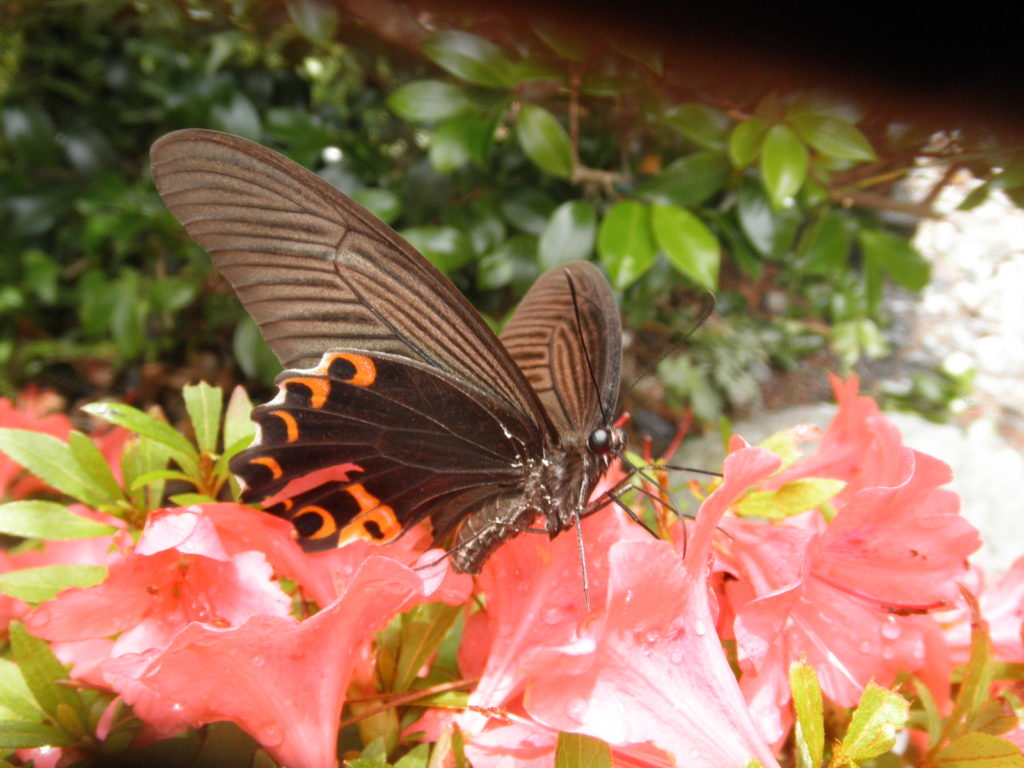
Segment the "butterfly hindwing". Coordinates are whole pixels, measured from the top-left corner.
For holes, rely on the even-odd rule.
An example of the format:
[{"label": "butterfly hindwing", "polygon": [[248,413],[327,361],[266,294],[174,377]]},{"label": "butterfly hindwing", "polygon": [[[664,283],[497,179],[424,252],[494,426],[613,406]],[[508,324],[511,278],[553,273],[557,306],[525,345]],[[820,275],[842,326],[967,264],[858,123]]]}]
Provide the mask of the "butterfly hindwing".
[{"label": "butterfly hindwing", "polygon": [[400,356],[356,350],[332,350],[312,369],[287,371],[278,377],[279,394],[274,400],[254,410],[253,417],[259,427],[258,443],[232,460],[231,468],[246,484],[243,500],[262,502],[268,509],[292,520],[307,549],[326,548],[355,537],[381,542],[392,538],[445,503],[445,520],[452,519],[452,505],[462,506],[497,487],[511,487],[521,483],[530,456],[540,455],[539,433],[531,423],[501,401],[428,366]]},{"label": "butterfly hindwing", "polygon": [[621,323],[612,290],[600,270],[590,262],[572,262],[550,270],[540,277],[522,301],[501,335],[501,340],[537,394],[563,442],[570,437],[575,440],[586,439],[590,432],[617,412],[621,362]]}]

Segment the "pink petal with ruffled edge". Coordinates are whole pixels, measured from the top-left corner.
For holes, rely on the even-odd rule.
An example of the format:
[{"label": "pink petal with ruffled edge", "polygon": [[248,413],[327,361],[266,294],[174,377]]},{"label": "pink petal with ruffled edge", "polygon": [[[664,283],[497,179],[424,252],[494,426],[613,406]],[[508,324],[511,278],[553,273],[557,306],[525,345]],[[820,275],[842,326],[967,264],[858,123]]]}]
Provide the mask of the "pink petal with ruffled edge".
[{"label": "pink petal with ruffled edge", "polygon": [[446,562],[418,573],[391,560],[373,556],[365,561],[346,592],[328,607],[303,622],[272,616],[254,616],[241,626],[223,631],[193,623],[180,632],[165,649],[136,658],[125,657],[107,664],[107,679],[142,718],[169,733],[185,725],[197,726],[220,720],[234,721],[255,738],[282,764],[316,768],[336,765],[337,726],[353,669],[374,633],[397,612],[442,594],[464,600],[468,595],[470,580],[463,575],[448,575]]}]

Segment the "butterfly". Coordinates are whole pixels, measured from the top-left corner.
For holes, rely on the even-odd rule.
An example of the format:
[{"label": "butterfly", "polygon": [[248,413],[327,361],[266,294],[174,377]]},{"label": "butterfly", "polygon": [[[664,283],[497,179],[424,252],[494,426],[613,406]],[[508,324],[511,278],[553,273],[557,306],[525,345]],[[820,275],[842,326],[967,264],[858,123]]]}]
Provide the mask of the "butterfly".
[{"label": "butterfly", "polygon": [[587,504],[598,481],[624,448],[624,433],[610,419],[618,412],[622,331],[614,293],[599,268],[588,262],[571,262],[546,272],[531,288],[498,338],[450,281],[389,227],[314,173],[273,151],[240,137],[194,128],[167,134],[152,146],[153,179],[164,202],[231,285],[285,369],[277,379],[277,396],[252,411],[258,434],[253,444],[229,463],[243,485],[242,499],[290,520],[304,549],[315,552],[358,539],[384,544],[428,517],[437,542],[456,536],[449,555],[456,571],[476,574],[500,544],[526,530],[539,514],[550,537],[575,526],[596,507]]}]

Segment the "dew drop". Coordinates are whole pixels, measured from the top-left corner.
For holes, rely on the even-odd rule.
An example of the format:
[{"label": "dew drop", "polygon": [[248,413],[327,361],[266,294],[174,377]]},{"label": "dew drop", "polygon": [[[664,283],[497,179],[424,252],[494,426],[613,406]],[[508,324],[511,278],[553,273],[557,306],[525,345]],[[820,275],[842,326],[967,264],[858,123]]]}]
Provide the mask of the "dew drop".
[{"label": "dew drop", "polygon": [[674,649],[670,654],[670,662],[675,665],[678,665],[682,663],[685,657],[685,655],[682,649]]},{"label": "dew drop", "polygon": [[262,667],[266,665],[266,660],[264,656],[260,655],[256,655],[252,657],[251,662],[254,666],[258,667]]},{"label": "dew drop", "polygon": [[275,747],[283,741],[283,729],[278,723],[270,723],[260,731],[260,742],[265,746]]},{"label": "dew drop", "polygon": [[703,620],[698,620],[694,626],[694,631],[697,636],[703,637],[707,631],[707,629]]},{"label": "dew drop", "polygon": [[172,706],[172,710],[176,712],[180,712],[184,710],[184,706],[180,703],[179,702],[175,702]]},{"label": "dew drop", "polygon": [[887,621],[882,625],[881,630],[882,636],[888,639],[895,639],[899,637],[901,633],[900,628],[892,617],[889,617]]},{"label": "dew drop", "polygon": [[863,640],[859,645],[859,649],[862,653],[866,654],[870,652],[872,648],[871,642],[867,640]]},{"label": "dew drop", "polygon": [[544,622],[550,625],[558,624],[562,618],[563,612],[560,607],[553,606],[548,608],[544,611],[543,618]]},{"label": "dew drop", "polygon": [[887,646],[883,648],[882,653],[883,658],[888,661],[893,659],[895,655],[893,648]]},{"label": "dew drop", "polygon": [[634,594],[632,589],[627,589],[624,600],[627,604],[633,601]]},{"label": "dew drop", "polygon": [[587,707],[587,701],[580,697],[572,697],[566,702],[565,709],[566,715],[571,719],[577,722],[583,722]]}]

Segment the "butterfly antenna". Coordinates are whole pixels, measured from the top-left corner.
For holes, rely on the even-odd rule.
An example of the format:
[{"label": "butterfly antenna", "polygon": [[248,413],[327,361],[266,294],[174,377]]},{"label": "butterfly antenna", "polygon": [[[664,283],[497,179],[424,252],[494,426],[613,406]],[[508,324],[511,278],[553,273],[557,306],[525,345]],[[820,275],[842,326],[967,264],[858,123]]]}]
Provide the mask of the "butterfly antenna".
[{"label": "butterfly antenna", "polygon": [[690,338],[706,321],[713,312],[717,304],[717,300],[714,294],[710,292],[705,292],[701,312],[698,318],[679,343],[672,346],[632,382],[626,391],[627,396],[635,388],[638,383],[654,372],[659,364],[686,343]]},{"label": "butterfly antenna", "polygon": [[575,284],[570,273],[565,271],[570,291],[575,319],[575,326],[578,339],[594,390],[597,394],[597,401],[602,417],[602,424],[607,425],[610,419],[602,401],[600,389],[582,330],[582,323]]}]

